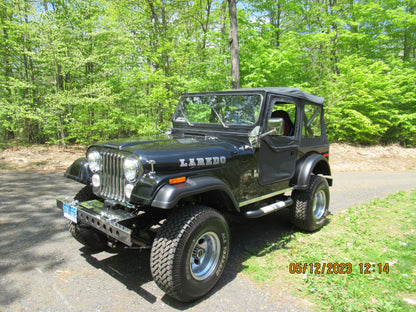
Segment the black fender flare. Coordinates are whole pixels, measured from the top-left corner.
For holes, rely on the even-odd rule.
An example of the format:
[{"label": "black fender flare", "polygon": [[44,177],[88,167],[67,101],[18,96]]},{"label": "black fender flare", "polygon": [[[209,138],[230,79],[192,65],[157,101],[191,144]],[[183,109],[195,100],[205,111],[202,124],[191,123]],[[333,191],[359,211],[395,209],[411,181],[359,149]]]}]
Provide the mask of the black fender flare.
[{"label": "black fender flare", "polygon": [[216,177],[210,176],[202,176],[198,177],[190,177],[183,183],[171,185],[167,184],[161,187],[151,203],[151,206],[164,209],[170,209],[176,206],[181,199],[191,196],[217,190],[224,192],[229,198],[231,200],[235,210],[239,211],[238,204],[231,190],[223,181]]},{"label": "black fender flare", "polygon": [[66,177],[86,185],[89,183],[91,176],[91,172],[88,165],[87,159],[85,157],[81,158],[80,158],[73,162],[71,166],[67,169],[64,175]]},{"label": "black fender flare", "polygon": [[314,174],[319,174],[323,176],[327,179],[329,186],[332,186],[332,182],[331,171],[328,159],[319,154],[314,153],[314,154],[305,155],[304,157],[299,160],[296,166],[295,176],[291,179],[291,184],[294,185],[294,189],[300,189],[302,190],[307,189],[311,175]]}]

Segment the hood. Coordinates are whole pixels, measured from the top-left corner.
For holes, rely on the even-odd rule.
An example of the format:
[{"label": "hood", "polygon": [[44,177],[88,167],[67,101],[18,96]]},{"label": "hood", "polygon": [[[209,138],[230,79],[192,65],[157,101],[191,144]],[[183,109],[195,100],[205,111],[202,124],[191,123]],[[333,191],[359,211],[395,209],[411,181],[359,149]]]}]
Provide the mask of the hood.
[{"label": "hood", "polygon": [[129,153],[133,153],[140,157],[140,159],[145,169],[150,169],[150,161],[154,162],[155,170],[160,172],[196,169],[200,169],[224,165],[234,156],[239,153],[239,149],[243,144],[242,142],[219,139],[214,140],[201,137],[183,138],[185,137],[175,138],[160,138],[145,137],[137,139],[133,139],[117,140],[104,143],[95,144],[94,147],[115,149]]}]

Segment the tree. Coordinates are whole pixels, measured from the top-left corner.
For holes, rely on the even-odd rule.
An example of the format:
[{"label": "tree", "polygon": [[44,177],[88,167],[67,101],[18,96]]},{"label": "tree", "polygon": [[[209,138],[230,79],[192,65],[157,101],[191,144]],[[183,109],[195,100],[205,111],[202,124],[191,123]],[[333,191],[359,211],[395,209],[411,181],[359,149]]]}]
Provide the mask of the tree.
[{"label": "tree", "polygon": [[239,57],[239,49],[238,34],[237,15],[236,0],[228,0],[229,6],[230,30],[230,34],[229,39],[231,55],[231,67],[232,89],[236,89],[240,88],[240,80]]},{"label": "tree", "polygon": [[142,0],[92,0],[3,0],[0,8],[0,141],[17,140],[27,143],[44,143],[53,144],[84,143],[133,135],[148,135],[155,132],[154,120],[162,108],[166,117],[172,114],[177,100],[182,93],[244,87],[285,86],[297,87],[326,98],[328,134],[332,141],[350,141],[367,144],[397,142],[406,145],[416,145],[415,112],[416,82],[416,1],[390,0],[369,1],[337,0],[318,1],[314,0],[239,0],[237,9],[237,0]]}]

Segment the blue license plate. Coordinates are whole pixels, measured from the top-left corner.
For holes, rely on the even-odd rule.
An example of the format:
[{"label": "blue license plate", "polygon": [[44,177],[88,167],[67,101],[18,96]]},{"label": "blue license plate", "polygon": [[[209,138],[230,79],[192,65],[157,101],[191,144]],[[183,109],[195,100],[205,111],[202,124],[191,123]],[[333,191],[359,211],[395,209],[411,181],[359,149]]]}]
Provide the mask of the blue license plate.
[{"label": "blue license plate", "polygon": [[63,206],[63,213],[64,217],[75,223],[77,223],[77,208],[76,208],[64,203]]}]

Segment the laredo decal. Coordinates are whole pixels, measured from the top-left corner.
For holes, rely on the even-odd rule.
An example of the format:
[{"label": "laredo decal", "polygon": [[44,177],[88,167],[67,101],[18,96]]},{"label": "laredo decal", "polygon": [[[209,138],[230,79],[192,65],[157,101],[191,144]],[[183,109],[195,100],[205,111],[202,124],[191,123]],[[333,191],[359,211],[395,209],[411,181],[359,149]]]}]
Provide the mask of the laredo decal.
[{"label": "laredo decal", "polygon": [[226,158],[225,156],[221,156],[219,157],[215,157],[195,158],[191,158],[188,160],[183,159],[179,159],[180,163],[180,167],[195,167],[212,166],[226,163]]}]

